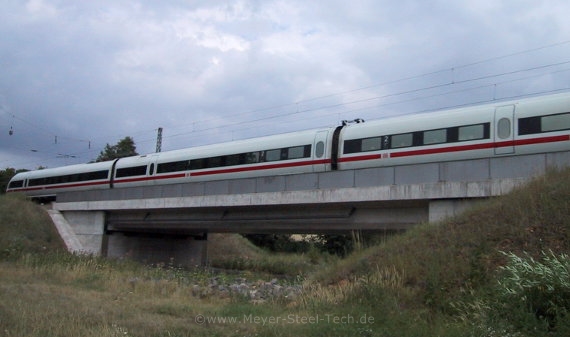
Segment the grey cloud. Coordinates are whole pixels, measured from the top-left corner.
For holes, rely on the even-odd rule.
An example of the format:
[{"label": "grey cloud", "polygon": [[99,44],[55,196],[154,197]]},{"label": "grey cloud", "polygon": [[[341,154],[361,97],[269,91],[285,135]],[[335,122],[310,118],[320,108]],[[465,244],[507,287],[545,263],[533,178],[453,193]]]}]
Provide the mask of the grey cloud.
[{"label": "grey cloud", "polygon": [[[567,18],[570,5],[563,1],[551,1],[548,6],[528,1],[523,5],[486,0],[454,2],[386,1],[336,1],[318,2],[296,1],[137,1],[125,2],[107,1],[32,0],[28,1],[7,1],[0,3],[0,95],[3,108],[0,112],[0,167],[33,168],[39,165],[54,167],[94,159],[106,143],[114,143],[126,136],[133,136],[141,153],[153,151],[156,127],[164,127],[163,150],[335,124],[341,119],[363,117],[367,119],[426,110],[497,97],[566,88],[568,76],[565,65],[427,90],[413,90],[569,60],[569,43],[465,67],[460,66],[483,60],[566,41],[570,28]],[[11,126],[16,132],[11,136],[7,133]]]}]

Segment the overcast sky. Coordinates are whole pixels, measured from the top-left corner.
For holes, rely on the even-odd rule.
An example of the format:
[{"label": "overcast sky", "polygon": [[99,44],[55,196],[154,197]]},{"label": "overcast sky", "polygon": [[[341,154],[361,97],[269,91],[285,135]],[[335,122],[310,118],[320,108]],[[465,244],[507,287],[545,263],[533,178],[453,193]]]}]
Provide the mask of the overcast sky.
[{"label": "overcast sky", "polygon": [[39,166],[55,167],[94,160],[107,143],[113,145],[126,136],[134,137],[139,154],[155,152],[157,128],[163,127],[162,151],[312,128],[335,126],[345,119],[363,118],[369,120],[497,99],[569,89],[570,83],[570,6],[569,1],[499,0],[425,1],[416,0],[288,1],[155,1],[1,0],[0,5],[0,170],[8,167],[33,169]]}]

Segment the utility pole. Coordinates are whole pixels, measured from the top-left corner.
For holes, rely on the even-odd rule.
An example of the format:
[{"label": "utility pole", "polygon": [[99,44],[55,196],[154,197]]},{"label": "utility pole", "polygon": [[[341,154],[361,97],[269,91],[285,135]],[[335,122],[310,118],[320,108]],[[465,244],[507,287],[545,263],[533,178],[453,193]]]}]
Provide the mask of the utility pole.
[{"label": "utility pole", "polygon": [[157,153],[161,152],[162,140],[162,131],[163,131],[162,127],[159,127],[158,130],[156,145],[156,151]]}]

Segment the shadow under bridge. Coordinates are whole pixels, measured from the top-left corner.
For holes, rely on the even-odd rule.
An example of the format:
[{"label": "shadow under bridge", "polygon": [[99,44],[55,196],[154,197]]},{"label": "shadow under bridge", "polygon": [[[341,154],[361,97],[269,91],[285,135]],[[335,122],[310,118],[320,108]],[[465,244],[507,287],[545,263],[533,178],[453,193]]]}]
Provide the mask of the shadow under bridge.
[{"label": "shadow under bridge", "polygon": [[259,234],[280,233],[302,234],[307,233],[344,233],[356,230],[374,231],[393,230],[403,230],[415,224],[428,220],[429,210],[429,202],[424,200],[414,200],[410,201],[394,201],[347,203],[313,204],[258,205],[252,206],[183,208],[165,209],[123,210],[106,211],[106,232],[156,233],[198,236],[210,232],[261,233]]}]

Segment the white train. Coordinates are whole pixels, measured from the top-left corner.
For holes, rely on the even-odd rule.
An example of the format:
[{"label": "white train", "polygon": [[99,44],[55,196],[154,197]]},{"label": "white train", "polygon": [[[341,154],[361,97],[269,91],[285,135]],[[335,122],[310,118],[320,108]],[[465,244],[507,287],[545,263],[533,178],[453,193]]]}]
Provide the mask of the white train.
[{"label": "white train", "polygon": [[22,192],[33,198],[55,198],[59,192],[117,188],[280,175],[401,165],[408,164],[552,152],[570,150],[570,92],[543,96],[392,118],[368,122],[345,123],[335,128],[326,128],[251,139],[119,159],[105,162],[77,165],[19,173],[12,178],[6,192]]}]

